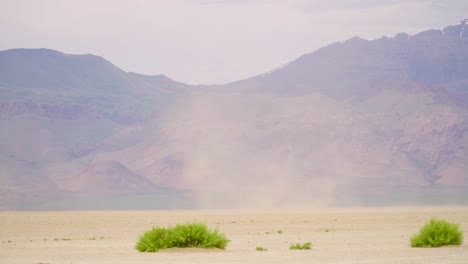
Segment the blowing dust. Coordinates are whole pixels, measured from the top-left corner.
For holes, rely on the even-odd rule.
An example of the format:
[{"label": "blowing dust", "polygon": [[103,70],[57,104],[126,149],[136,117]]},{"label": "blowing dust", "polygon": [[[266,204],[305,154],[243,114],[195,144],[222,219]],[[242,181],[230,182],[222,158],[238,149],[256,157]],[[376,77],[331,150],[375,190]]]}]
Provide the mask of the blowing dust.
[{"label": "blowing dust", "polygon": [[340,152],[338,143],[330,139],[330,131],[337,131],[328,127],[337,125],[331,116],[339,117],[336,109],[322,107],[324,98],[314,94],[303,99],[299,97],[283,98],[274,95],[254,94],[247,96],[231,92],[204,91],[193,93],[177,101],[163,116],[160,134],[170,142],[178,142],[170,146],[170,152],[182,159],[184,166],[182,170],[180,182],[195,194],[196,205],[200,208],[265,208],[315,206],[332,206],[345,189],[339,190],[339,186],[350,186],[356,169],[348,157],[352,153]]}]

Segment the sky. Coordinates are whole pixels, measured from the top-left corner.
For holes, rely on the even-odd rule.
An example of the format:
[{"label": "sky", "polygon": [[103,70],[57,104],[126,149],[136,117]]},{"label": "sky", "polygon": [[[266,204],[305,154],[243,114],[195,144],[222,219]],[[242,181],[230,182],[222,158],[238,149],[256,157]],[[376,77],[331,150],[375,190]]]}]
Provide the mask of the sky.
[{"label": "sky", "polygon": [[16,48],[47,48],[74,54],[94,54],[105,58],[123,70],[150,75],[164,74],[177,81],[193,84],[222,84],[254,76],[268,71],[331,43],[348,39],[354,36],[371,39],[394,35],[400,32],[415,33],[432,28],[438,29],[457,23],[468,16],[468,3],[464,0],[265,0],[127,0],[0,0],[0,50]]}]

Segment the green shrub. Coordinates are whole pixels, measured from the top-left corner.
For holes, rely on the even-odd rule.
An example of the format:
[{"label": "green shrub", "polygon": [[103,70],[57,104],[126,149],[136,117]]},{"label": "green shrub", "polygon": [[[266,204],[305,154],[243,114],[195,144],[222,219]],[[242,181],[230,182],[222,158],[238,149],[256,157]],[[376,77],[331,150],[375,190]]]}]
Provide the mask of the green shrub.
[{"label": "green shrub", "polygon": [[263,247],[257,246],[256,249],[256,251],[267,251],[268,249]]},{"label": "green shrub", "polygon": [[165,228],[157,227],[153,227],[153,229],[144,233],[139,239],[135,246],[136,249],[141,252],[154,252],[163,249],[175,247],[183,248],[187,247],[216,248],[225,249],[229,241],[224,235],[219,233],[218,230],[210,231],[204,223],[190,223],[188,224],[179,224],[174,227]]},{"label": "green shrub", "polygon": [[459,228],[459,225],[450,223],[444,220],[438,220],[432,217],[420,230],[419,234],[415,234],[411,237],[410,242],[411,247],[439,247],[445,245],[461,245],[463,241],[463,236],[462,232]]},{"label": "green shrub", "polygon": [[302,245],[299,243],[295,244],[291,244],[289,248],[291,250],[310,250],[312,245],[312,243],[311,242],[307,242]]}]

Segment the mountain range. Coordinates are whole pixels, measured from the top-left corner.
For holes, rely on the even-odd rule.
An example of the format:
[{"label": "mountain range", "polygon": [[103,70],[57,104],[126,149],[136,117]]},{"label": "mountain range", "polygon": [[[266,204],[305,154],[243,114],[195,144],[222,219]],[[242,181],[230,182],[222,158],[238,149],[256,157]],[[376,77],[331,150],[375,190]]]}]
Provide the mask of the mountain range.
[{"label": "mountain range", "polygon": [[92,55],[71,55],[48,49],[15,49],[0,51],[0,209],[122,209],[267,207],[428,204],[467,204],[468,198],[468,44],[467,20],[440,30],[431,29],[411,36],[405,33],[368,41],[357,37],[331,44],[266,73],[224,85],[194,86],[177,82],[163,75],[149,76],[123,71],[103,58]]}]

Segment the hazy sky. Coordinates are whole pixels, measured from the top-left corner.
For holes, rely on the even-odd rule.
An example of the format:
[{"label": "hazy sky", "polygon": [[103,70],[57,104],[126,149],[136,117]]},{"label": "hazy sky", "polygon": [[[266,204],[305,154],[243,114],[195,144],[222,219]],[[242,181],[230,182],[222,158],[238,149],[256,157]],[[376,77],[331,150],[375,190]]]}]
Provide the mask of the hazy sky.
[{"label": "hazy sky", "polygon": [[357,35],[369,39],[395,35],[399,32],[415,33],[430,28],[439,28],[453,24],[468,16],[468,4],[466,0],[308,0],[156,0],[152,1],[138,0],[129,1],[107,0],[0,0],[0,50],[15,48],[51,48],[67,53],[81,54],[90,53],[104,57],[122,69],[145,74],[164,74],[178,81],[196,84],[224,83],[249,77],[265,72],[330,43],[347,39]]}]

